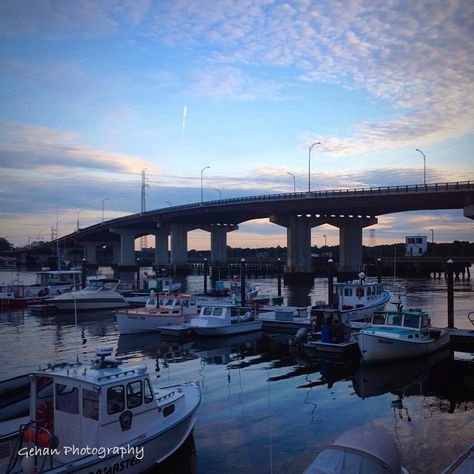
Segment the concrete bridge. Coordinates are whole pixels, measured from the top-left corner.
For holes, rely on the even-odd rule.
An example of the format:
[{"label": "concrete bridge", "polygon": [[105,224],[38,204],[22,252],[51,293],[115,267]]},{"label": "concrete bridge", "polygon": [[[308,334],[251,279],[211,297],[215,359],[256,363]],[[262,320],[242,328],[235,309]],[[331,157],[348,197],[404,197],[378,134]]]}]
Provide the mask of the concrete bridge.
[{"label": "concrete bridge", "polygon": [[[311,273],[311,228],[325,224],[339,228],[340,244],[339,273],[352,273],[360,270],[362,262],[362,229],[377,223],[377,217],[386,214],[422,210],[463,209],[467,218],[474,219],[474,182],[464,181],[431,184],[344,189],[298,193],[273,194],[202,202],[164,208],[126,216],[89,227],[60,238],[60,246],[78,244],[83,246],[83,255],[89,265],[97,263],[97,247],[111,244],[114,254],[114,263],[123,268],[136,266],[135,255],[135,239],[148,235],[154,235],[156,240],[154,265],[161,266],[170,265],[176,272],[187,264],[187,233],[198,228],[210,232],[211,248],[211,264],[216,265],[227,262],[226,248],[228,232],[237,231],[240,223],[255,219],[266,218],[271,222],[287,229],[287,259],[285,272],[291,274]],[[33,249],[19,249],[15,253],[40,252],[41,247]],[[169,250],[168,240],[172,244]],[[57,245],[50,242],[48,246]]]}]

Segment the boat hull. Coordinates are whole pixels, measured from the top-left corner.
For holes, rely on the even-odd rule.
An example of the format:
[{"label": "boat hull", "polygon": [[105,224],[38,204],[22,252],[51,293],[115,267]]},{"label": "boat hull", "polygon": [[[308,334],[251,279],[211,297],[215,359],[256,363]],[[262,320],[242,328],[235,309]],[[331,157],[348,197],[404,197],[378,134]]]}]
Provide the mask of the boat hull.
[{"label": "boat hull", "polygon": [[243,322],[218,326],[208,326],[192,325],[191,328],[197,335],[202,336],[224,336],[231,335],[248,332],[256,331],[260,331],[262,328],[262,321],[251,321],[249,322]]},{"label": "boat hull", "polygon": [[121,308],[129,306],[125,300],[116,298],[110,298],[96,299],[92,298],[88,299],[79,299],[74,300],[74,299],[61,299],[50,300],[50,302],[56,306],[60,310],[74,310],[76,309],[80,311],[85,310],[103,310]]},{"label": "boat hull", "polygon": [[190,318],[182,315],[178,316],[160,316],[129,313],[127,314],[118,312],[116,315],[117,323],[120,334],[135,334],[147,332],[159,332],[164,327],[179,325],[188,322]]},{"label": "boat hull", "polygon": [[449,344],[449,334],[445,330],[438,339],[414,340],[397,339],[378,333],[369,333],[362,331],[355,335],[364,362],[370,363],[374,363],[405,359],[407,358],[416,357],[434,352]]},{"label": "boat hull", "polygon": [[366,320],[372,316],[374,312],[383,310],[389,301],[391,296],[390,292],[385,290],[382,298],[371,305],[367,305],[359,308],[354,308],[346,310],[342,308],[340,311],[344,321],[347,322],[355,321]]}]

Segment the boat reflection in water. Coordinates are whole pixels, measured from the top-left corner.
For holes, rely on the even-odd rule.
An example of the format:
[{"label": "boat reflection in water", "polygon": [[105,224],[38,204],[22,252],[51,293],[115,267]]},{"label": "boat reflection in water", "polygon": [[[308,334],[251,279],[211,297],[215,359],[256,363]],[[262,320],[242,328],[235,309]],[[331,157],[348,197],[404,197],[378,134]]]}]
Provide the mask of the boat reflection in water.
[{"label": "boat reflection in water", "polygon": [[[425,356],[402,361],[379,365],[372,366],[362,365],[356,372],[353,377],[353,384],[355,392],[359,397],[364,398],[376,396],[391,392],[407,391],[409,386],[413,385],[418,386],[427,381],[431,369],[441,362],[449,359],[450,355],[449,349],[444,349]],[[412,389],[414,395],[420,393],[421,389]]]},{"label": "boat reflection in water", "polygon": [[202,360],[209,364],[226,364],[236,360],[241,360],[245,358],[248,353],[255,354],[256,350],[256,343],[262,336],[261,332],[250,333],[216,338],[199,339],[192,343],[191,351]]}]

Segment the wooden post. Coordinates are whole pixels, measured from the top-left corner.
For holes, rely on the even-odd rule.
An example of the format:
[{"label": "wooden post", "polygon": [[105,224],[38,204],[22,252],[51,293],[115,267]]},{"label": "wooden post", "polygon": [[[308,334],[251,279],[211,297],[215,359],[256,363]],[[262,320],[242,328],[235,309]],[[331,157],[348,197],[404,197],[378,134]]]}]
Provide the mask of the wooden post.
[{"label": "wooden post", "polygon": [[328,304],[330,308],[332,308],[334,303],[334,285],[333,281],[334,275],[334,264],[332,259],[329,259],[328,262]]},{"label": "wooden post", "polygon": [[82,288],[85,288],[86,284],[87,274],[87,262],[85,258],[83,259],[82,260],[82,283]]},{"label": "wooden post", "polygon": [[206,257],[204,260],[204,294],[207,294],[207,285],[208,267],[208,261]]},{"label": "wooden post", "polygon": [[282,259],[278,258],[277,265],[277,285],[278,283],[277,290],[277,294],[280,298],[282,289],[281,287],[281,283],[282,269],[281,260]]},{"label": "wooden post", "polygon": [[447,262],[447,271],[446,269],[447,277],[447,289],[448,293],[447,298],[447,304],[448,328],[454,328],[454,296],[453,273],[453,260],[449,259]]},{"label": "wooden post", "polygon": [[241,294],[241,306],[244,306],[246,303],[246,286],[245,282],[246,274],[246,265],[245,260],[243,257],[241,260],[240,270],[240,274]]},{"label": "wooden post", "polygon": [[377,283],[379,283],[379,285],[382,281],[382,262],[380,258],[378,258],[376,264]]}]

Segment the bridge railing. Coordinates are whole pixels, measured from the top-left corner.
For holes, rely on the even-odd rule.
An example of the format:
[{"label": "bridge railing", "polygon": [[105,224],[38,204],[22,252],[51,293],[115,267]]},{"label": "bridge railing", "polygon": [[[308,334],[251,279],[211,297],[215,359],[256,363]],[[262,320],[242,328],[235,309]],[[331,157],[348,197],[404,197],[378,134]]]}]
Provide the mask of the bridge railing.
[{"label": "bridge railing", "polygon": [[459,191],[465,191],[474,190],[474,183],[470,181],[459,181],[455,182],[451,182],[428,184],[421,184],[407,185],[351,188],[332,190],[313,191],[309,192],[286,193],[258,195],[207,201],[200,203],[196,203],[186,204],[148,211],[144,214],[149,215],[167,213],[179,210],[197,208],[205,206],[214,206],[225,205],[233,203],[238,203],[279,200],[314,198],[331,198],[366,195],[379,195],[434,192]]}]

